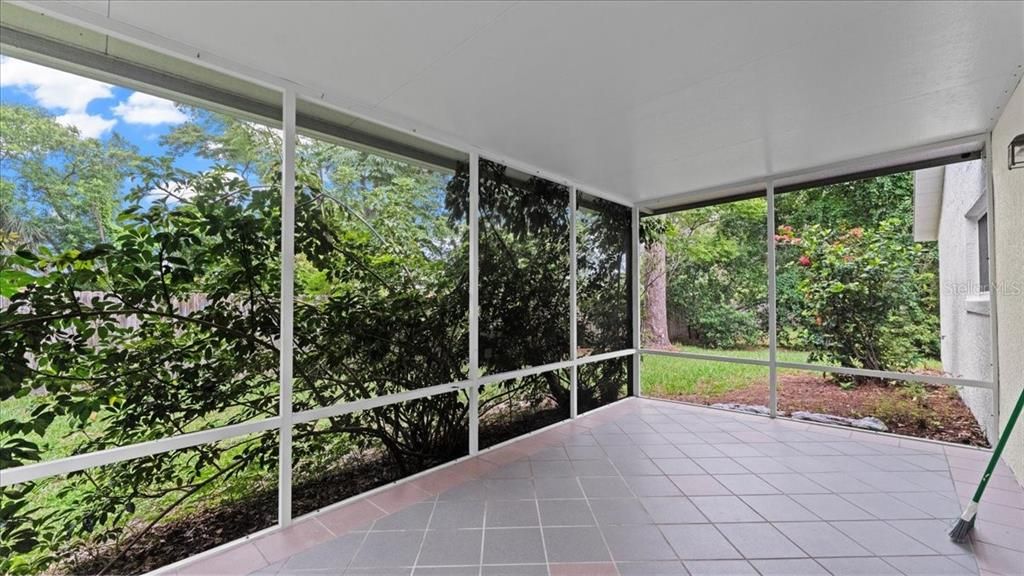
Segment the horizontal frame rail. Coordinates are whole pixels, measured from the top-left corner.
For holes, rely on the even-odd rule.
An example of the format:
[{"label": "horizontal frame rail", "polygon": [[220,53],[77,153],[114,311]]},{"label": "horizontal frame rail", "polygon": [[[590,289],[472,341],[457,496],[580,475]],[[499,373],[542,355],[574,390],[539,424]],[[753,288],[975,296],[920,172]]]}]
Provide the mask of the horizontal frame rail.
[{"label": "horizontal frame rail", "polygon": [[279,415],[269,418],[210,429],[131,445],[71,456],[51,461],[25,465],[0,471],[0,488],[20,483],[28,482],[51,476],[66,474],[91,468],[164,453],[279,428],[281,423]]},{"label": "horizontal frame rail", "polygon": [[[0,471],[0,487],[4,487],[148,456],[152,456],[255,433],[276,429],[282,425],[279,415],[270,418],[226,426],[119,447],[6,469]],[[531,376],[555,370],[632,355],[636,352],[633,348],[579,358],[575,361],[565,361],[485,376],[475,380],[466,380],[332,405],[294,413],[291,420],[292,425],[396,404],[412,400],[456,392],[474,387]]]}]

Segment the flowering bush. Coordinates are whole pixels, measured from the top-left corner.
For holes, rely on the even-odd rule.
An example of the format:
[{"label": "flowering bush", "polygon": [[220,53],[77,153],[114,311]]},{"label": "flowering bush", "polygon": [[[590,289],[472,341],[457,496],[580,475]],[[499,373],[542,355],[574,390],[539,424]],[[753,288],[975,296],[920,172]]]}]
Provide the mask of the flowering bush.
[{"label": "flowering bush", "polygon": [[882,220],[876,229],[853,228],[838,232],[818,225],[807,226],[800,235],[790,226],[781,226],[775,235],[783,265],[797,270],[797,290],[802,299],[797,320],[803,345],[812,351],[808,359],[843,366],[877,370],[902,371],[919,364],[927,348],[923,343],[927,341],[934,328],[920,301],[921,286],[934,281],[934,271],[922,264],[923,246],[909,242],[899,220]]}]

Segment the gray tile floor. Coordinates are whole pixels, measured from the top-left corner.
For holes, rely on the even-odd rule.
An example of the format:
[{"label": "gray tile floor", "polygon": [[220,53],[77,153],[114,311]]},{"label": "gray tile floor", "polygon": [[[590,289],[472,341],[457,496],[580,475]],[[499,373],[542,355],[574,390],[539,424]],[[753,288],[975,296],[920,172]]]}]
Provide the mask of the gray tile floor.
[{"label": "gray tile floor", "polygon": [[[523,575],[596,574],[789,575],[980,574],[974,544],[954,545],[945,534],[961,508],[947,451],[942,447],[654,401],[631,400],[633,408],[588,426],[575,425],[563,440],[446,491],[257,571],[258,575],[284,574]],[[1013,532],[996,552],[1008,554],[1011,572],[1017,559],[1024,575],[1024,541],[1014,549]],[[965,452],[969,463],[984,459]],[[1008,507],[1024,516],[1024,500],[1020,508]],[[1010,521],[1000,527],[1017,531]]]}]

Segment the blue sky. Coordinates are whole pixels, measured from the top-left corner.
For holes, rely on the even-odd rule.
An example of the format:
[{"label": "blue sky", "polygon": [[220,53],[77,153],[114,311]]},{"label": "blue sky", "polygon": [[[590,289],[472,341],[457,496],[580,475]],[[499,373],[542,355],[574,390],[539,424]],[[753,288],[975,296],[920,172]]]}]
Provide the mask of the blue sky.
[{"label": "blue sky", "polygon": [[[63,124],[76,127],[83,137],[108,139],[116,132],[139,148],[140,152],[147,155],[160,155],[164,152],[159,143],[160,137],[187,120],[186,115],[171,101],[144,93],[6,56],[0,56],[0,99],[5,104],[25,104],[44,108]],[[178,167],[188,170],[200,170],[210,166],[210,161],[188,155],[177,162]]]}]

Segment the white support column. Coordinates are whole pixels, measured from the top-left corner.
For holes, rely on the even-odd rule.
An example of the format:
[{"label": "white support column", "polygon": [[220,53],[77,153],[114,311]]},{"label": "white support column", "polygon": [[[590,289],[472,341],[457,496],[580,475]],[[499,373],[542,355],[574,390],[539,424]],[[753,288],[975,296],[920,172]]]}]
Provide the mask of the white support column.
[{"label": "white support column", "polygon": [[774,182],[770,180],[767,183],[766,197],[767,201],[767,215],[766,219],[767,243],[768,292],[769,346],[769,405],[770,417],[775,418],[777,414],[777,324],[776,312],[777,308],[776,281],[775,203]]},{"label": "white support column", "polygon": [[476,382],[480,377],[479,348],[479,156],[475,153],[470,153],[469,160],[469,320],[469,379],[475,383],[468,389],[469,407],[469,453],[474,456],[479,450],[479,387]]},{"label": "white support column", "polygon": [[295,196],[296,97],[294,90],[288,89],[283,94],[283,115],[281,207],[281,248],[280,325],[279,348],[280,352],[279,409],[280,418],[279,441],[279,526],[285,527],[291,524],[292,516],[292,404],[294,305],[294,260]]},{"label": "white support column", "polygon": [[996,221],[995,211],[993,160],[992,136],[990,132],[987,137],[983,158],[983,169],[985,176],[985,191],[988,210],[988,231],[989,262],[990,354],[991,367],[988,379],[993,383],[992,391],[993,411],[996,438],[990,440],[995,441],[1001,433],[1000,416],[999,342],[998,337],[998,301],[1000,292],[996,274],[997,258],[995,225]]},{"label": "white support column", "polygon": [[569,248],[570,270],[569,294],[570,302],[570,323],[569,330],[570,352],[570,359],[573,363],[570,372],[570,418],[576,418],[578,414],[578,371],[576,362],[577,358],[578,339],[577,330],[577,237],[577,191],[575,186],[569,186],[569,203],[570,216],[569,223]]},{"label": "white support column", "polygon": [[640,274],[640,219],[638,207],[632,207],[631,236],[631,281],[632,339],[634,351],[632,381],[632,395],[637,396],[643,396],[640,384],[641,349],[641,330],[640,287],[641,283]]}]

